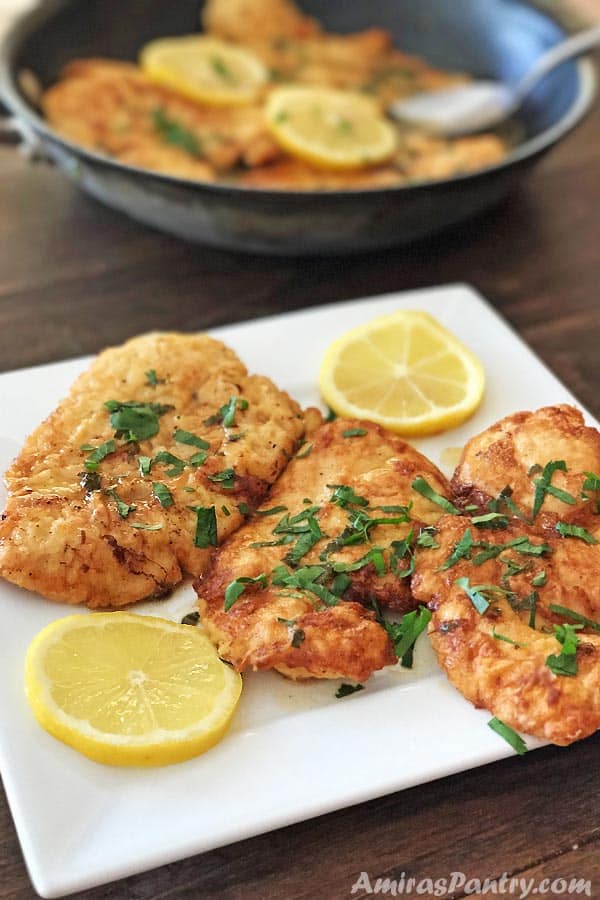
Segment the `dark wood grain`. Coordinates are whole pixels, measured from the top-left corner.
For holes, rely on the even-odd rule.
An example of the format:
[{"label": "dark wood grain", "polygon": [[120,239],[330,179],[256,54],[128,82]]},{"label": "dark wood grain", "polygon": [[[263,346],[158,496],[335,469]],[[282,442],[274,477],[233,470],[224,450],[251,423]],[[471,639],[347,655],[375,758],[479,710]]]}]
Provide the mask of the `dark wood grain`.
[{"label": "dark wood grain", "polygon": [[[291,260],[248,257],[187,245],[147,230],[83,197],[53,169],[23,163],[12,148],[0,148],[0,370],[85,354],[150,328],[197,329],[331,301],[446,282],[466,281],[479,289],[593,413],[600,416],[600,112],[597,108],[575,134],[543,161],[519,191],[486,215],[435,240],[389,252],[342,259]],[[593,880],[593,896],[600,896],[600,775],[597,767],[599,735],[566,750],[547,748],[522,759],[510,759],[246,841],[82,894],[77,897],[148,900],[187,898],[210,900],[346,898],[361,869],[375,877],[443,877],[456,870],[477,878],[500,876],[587,878]],[[34,898],[5,801],[0,800],[0,900]],[[398,747],[398,765],[402,765],[403,747]]]}]

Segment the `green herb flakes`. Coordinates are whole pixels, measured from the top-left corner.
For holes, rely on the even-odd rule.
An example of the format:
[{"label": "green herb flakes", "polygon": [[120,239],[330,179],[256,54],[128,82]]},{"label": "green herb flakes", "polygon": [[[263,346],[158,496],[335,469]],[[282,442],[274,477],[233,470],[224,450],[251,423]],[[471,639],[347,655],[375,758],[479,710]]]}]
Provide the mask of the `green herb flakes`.
[{"label": "green herb flakes", "polygon": [[152,119],[154,127],[164,142],[178,147],[192,156],[197,157],[202,156],[202,150],[200,142],[194,133],[175,120],[168,117],[163,110],[159,108],[153,111],[152,115]]},{"label": "green herb flakes", "polygon": [[[92,447],[84,463],[84,468],[89,472],[97,472],[99,463],[103,461],[106,457],[116,451],[116,445],[115,440],[111,439],[95,448]],[[90,445],[84,445],[87,449]]]},{"label": "green herb flakes", "polygon": [[570,524],[562,522],[558,522],[555,527],[557,532],[563,537],[569,537],[579,539],[590,545],[594,545],[600,543],[598,539],[586,529],[580,526]]},{"label": "green herb flakes", "polygon": [[121,438],[129,442],[135,442],[150,439],[159,433],[159,418],[167,412],[173,409],[173,406],[150,403],[141,403],[137,401],[131,401],[123,402],[111,400],[103,404],[110,414],[110,422],[117,438]]},{"label": "green herb flakes", "polygon": [[412,489],[440,507],[446,512],[455,515],[461,515],[460,510],[446,498],[437,493],[422,476],[418,476],[411,484]]},{"label": "green herb flakes", "polygon": [[340,699],[355,693],[364,689],[364,686],[361,684],[352,685],[347,683],[342,683],[335,693],[335,698]]},{"label": "green herb flakes", "polygon": [[360,437],[364,436],[368,434],[367,430],[363,428],[354,428],[352,429],[348,429],[342,432],[342,437],[346,439],[349,438]]},{"label": "green herb flakes", "polygon": [[218,539],[216,513],[215,507],[201,507],[191,506],[188,508],[196,513],[196,527],[194,543],[197,548],[204,549],[213,546],[218,546]]},{"label": "green herb flakes", "polygon": [[175,441],[182,444],[193,446],[202,450],[206,450],[210,449],[210,443],[194,434],[184,429],[176,429],[173,436]]},{"label": "green herb flakes", "polygon": [[576,652],[578,646],[581,642],[576,633],[576,630],[583,628],[583,624],[577,624],[573,625],[565,624],[560,625],[554,625],[554,635],[561,646],[563,651],[559,654],[551,654],[546,659],[546,664],[555,675],[569,676],[572,677],[577,675],[577,659]]},{"label": "green herb flakes", "polygon": [[267,583],[267,575],[263,573],[255,577],[241,577],[236,579],[229,584],[225,590],[224,603],[224,608],[225,612],[229,611],[246,589],[246,585],[257,584],[266,589]]},{"label": "green herb flakes", "polygon": [[519,755],[523,755],[527,752],[527,747],[521,736],[497,717],[493,717],[488,723],[488,726],[507,742]]},{"label": "green herb flakes", "polygon": [[154,482],[152,486],[154,495],[161,505],[162,507],[167,508],[171,507],[174,503],[173,495],[169,489],[164,483]]}]

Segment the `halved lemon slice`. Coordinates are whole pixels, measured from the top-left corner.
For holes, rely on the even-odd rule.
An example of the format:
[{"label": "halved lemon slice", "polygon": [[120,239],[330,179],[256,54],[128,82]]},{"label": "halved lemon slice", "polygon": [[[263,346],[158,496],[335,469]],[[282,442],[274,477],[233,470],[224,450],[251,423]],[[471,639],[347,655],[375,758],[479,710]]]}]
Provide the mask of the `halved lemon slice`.
[{"label": "halved lemon slice", "polygon": [[268,80],[268,73],[259,59],[249,51],[216,38],[192,35],[186,37],[158,39],[149,43],[142,49],[139,59],[141,68],[152,79],[175,90],[193,100],[216,106],[241,105],[253,102],[262,87]]},{"label": "halved lemon slice", "polygon": [[353,169],[381,163],[389,159],[396,149],[397,139],[395,128],[384,117],[377,103],[371,99],[355,93],[324,88],[299,87],[289,86],[274,89],[268,97],[265,110],[267,124],[276,141],[289,153],[318,167],[336,170]]},{"label": "halved lemon slice", "polygon": [[187,759],[208,749],[225,735],[239,698],[242,684],[240,675],[220,660],[212,644],[199,629],[157,618],[117,612],[70,616],[51,623],[36,636],[27,652],[25,682],[27,696],[37,720],[50,734],[94,760],[111,765],[134,766],[163,765]]},{"label": "halved lemon slice", "polygon": [[431,316],[423,312],[403,310],[381,317],[351,330],[332,343],[325,352],[320,371],[320,386],[324,399],[337,414],[345,417],[371,420],[395,432],[406,435],[427,435],[456,426],[471,416],[482,400],[485,378],[483,365],[460,341]]}]

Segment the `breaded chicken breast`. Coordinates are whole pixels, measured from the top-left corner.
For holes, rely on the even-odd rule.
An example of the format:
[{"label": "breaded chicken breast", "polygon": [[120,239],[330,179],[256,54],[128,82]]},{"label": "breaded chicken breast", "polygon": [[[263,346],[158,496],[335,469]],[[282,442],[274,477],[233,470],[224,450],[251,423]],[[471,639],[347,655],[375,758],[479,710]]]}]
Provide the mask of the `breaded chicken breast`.
[{"label": "breaded chicken breast", "polygon": [[188,573],[198,577],[208,563],[210,548],[233,533],[243,521],[239,504],[259,505],[304,434],[305,422],[299,406],[264,377],[249,374],[234,352],[208,336],[158,333],[143,336],[101,353],[48,419],[31,435],[5,477],[10,495],[0,525],[0,574],[8,580],[57,601],[87,604],[90,608],[119,607],[165,594]]},{"label": "breaded chicken breast", "polygon": [[435,466],[405,442],[372,423],[341,420],[320,427],[275,484],[267,503],[215,554],[210,570],[196,582],[202,621],[222,656],[240,669],[274,668],[293,678],[346,678],[362,681],[374,671],[394,661],[391,641],[372,610],[380,605],[404,611],[413,607],[408,580],[413,563],[415,544],[429,542],[428,527],[437,520],[449,484]]},{"label": "breaded chicken breast", "polygon": [[[510,492],[510,500],[527,519],[535,518],[535,527],[553,529],[557,520],[574,521],[595,508],[594,493],[586,490],[584,486],[589,477],[586,473],[600,473],[600,432],[585,425],[581,412],[567,404],[542,408],[534,412],[519,412],[504,418],[470,440],[466,445],[452,480],[453,491],[460,505],[475,504],[481,511],[487,511],[489,501],[499,496],[508,485]],[[560,463],[557,467],[546,468],[549,463]],[[512,513],[504,503],[503,510]]]},{"label": "breaded chicken breast", "polygon": [[73,60],[66,66],[59,81],[43,94],[43,109],[47,119],[60,133],[88,148],[109,154],[128,164],[152,169],[187,178],[213,181],[219,173],[241,163],[250,166],[263,165],[278,157],[281,153],[266,130],[261,109],[257,106],[218,108],[193,102],[167,87],[154,83],[136,65],[107,59]]},{"label": "breaded chicken breast", "polygon": [[435,540],[438,546],[420,549],[411,585],[416,599],[428,605],[433,614],[428,631],[439,662],[453,684],[476,706],[488,709],[510,727],[563,746],[587,736],[600,728],[600,623],[600,596],[600,546],[576,534],[545,536],[514,520],[503,527],[482,527],[466,517],[444,516],[437,522]]}]

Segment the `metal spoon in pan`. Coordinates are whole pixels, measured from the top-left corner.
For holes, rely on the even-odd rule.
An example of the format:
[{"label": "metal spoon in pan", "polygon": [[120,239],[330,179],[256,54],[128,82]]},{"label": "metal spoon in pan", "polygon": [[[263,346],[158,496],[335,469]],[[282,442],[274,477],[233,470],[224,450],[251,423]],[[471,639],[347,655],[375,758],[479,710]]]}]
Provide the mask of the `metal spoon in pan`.
[{"label": "metal spoon in pan", "polygon": [[556,45],[541,56],[525,76],[513,86],[490,80],[479,80],[447,89],[419,93],[411,97],[393,102],[388,110],[393,117],[418,125],[428,127],[448,136],[463,135],[494,127],[516,113],[529,94],[548,73],[566,61],[587,51],[600,44],[600,25],[576,34]]}]

